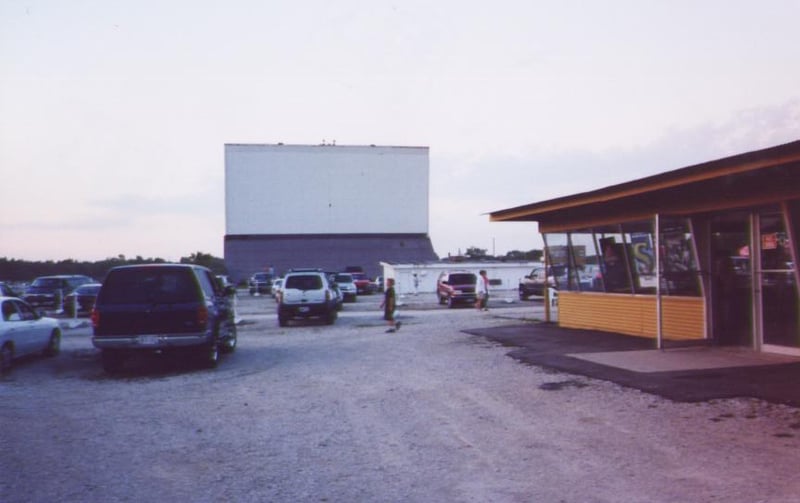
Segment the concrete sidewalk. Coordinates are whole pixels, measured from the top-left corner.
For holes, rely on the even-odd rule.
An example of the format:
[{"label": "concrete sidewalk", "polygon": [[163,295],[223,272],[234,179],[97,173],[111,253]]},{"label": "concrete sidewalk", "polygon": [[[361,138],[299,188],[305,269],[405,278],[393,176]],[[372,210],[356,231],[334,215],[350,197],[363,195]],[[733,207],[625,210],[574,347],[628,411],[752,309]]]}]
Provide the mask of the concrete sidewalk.
[{"label": "concrete sidewalk", "polygon": [[515,326],[469,330],[464,332],[483,337],[511,348],[510,356],[524,363],[609,381],[677,401],[694,402],[725,398],[750,397],[772,402],[800,407],[800,358],[755,352],[744,348],[701,346],[656,350],[654,340],[604,332],[567,329],[544,323],[529,323]]}]

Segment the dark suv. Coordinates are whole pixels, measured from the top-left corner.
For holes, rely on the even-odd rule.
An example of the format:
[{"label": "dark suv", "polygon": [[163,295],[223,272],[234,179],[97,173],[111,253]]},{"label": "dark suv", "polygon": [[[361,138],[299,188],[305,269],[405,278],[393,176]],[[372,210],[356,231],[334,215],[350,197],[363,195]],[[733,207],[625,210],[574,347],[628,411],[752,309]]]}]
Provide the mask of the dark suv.
[{"label": "dark suv", "polygon": [[37,277],[25,291],[22,297],[29,304],[34,307],[48,307],[60,310],[63,297],[75,290],[78,286],[95,281],[91,278],[83,275],[54,275]]},{"label": "dark suv", "polygon": [[532,296],[545,296],[544,292],[545,288],[558,288],[558,282],[566,283],[567,270],[565,266],[559,265],[553,265],[546,269],[542,266],[533,268],[530,274],[520,280],[518,289],[520,300],[525,300]]},{"label": "dark suv", "polygon": [[271,274],[262,272],[253,274],[248,281],[248,289],[250,295],[263,294],[267,295],[271,294],[272,279],[273,279]]},{"label": "dark suv", "polygon": [[237,338],[231,299],[236,291],[231,287],[222,287],[208,268],[188,264],[157,264],[115,267],[108,272],[92,312],[93,335],[92,343],[101,350],[104,369],[109,372],[118,371],[129,356],[137,352],[163,352],[180,351],[191,354],[205,366],[211,368],[217,365],[220,352],[233,352],[236,346]]},{"label": "dark suv", "polygon": [[476,289],[477,277],[474,273],[462,271],[456,272],[445,272],[441,274],[437,281],[437,296],[440,304],[446,304],[451,308],[458,304],[475,304],[477,299],[476,294]]}]

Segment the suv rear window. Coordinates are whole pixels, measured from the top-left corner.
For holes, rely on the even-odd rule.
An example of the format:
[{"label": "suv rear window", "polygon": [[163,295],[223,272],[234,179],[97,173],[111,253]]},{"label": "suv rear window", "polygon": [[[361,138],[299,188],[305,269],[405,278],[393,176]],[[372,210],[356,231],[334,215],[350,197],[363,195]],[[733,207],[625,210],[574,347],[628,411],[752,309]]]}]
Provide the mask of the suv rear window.
[{"label": "suv rear window", "polygon": [[322,288],[322,278],[318,275],[291,275],[286,280],[284,288],[288,289],[311,290],[317,290]]},{"label": "suv rear window", "polygon": [[463,273],[461,274],[453,274],[449,276],[448,280],[449,284],[453,285],[464,284],[472,284],[476,283],[476,276],[473,274]]},{"label": "suv rear window", "polygon": [[175,303],[196,301],[198,297],[197,287],[192,272],[187,269],[145,268],[137,269],[120,269],[109,274],[101,290],[100,301],[105,304]]}]

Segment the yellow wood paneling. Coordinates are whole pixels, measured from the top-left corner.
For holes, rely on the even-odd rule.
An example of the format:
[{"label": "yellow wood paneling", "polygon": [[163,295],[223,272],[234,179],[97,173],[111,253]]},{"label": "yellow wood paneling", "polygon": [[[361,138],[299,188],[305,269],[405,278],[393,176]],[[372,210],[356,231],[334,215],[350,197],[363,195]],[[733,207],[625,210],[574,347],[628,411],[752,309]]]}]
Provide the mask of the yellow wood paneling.
[{"label": "yellow wood paneling", "polygon": [[[645,295],[629,295],[567,292],[559,292],[558,307],[559,326],[570,328],[587,329],[621,333],[629,335],[653,338],[657,338],[656,297]],[[702,298],[678,297],[662,297],[662,336],[666,339],[701,339],[705,337],[704,303]]]},{"label": "yellow wood paneling", "polygon": [[703,339],[705,335],[705,312],[703,299],[699,297],[662,297],[662,334],[665,339]]}]

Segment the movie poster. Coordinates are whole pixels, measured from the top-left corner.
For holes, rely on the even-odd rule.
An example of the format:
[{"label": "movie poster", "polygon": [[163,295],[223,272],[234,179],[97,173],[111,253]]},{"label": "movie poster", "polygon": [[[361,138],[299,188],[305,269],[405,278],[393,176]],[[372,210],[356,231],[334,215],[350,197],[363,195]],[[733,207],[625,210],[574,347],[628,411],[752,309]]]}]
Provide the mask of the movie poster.
[{"label": "movie poster", "polygon": [[648,288],[656,288],[657,284],[657,279],[655,267],[655,257],[653,248],[652,237],[650,233],[633,233],[631,236],[631,246],[634,265],[634,271],[636,280],[639,288],[643,289]]}]

